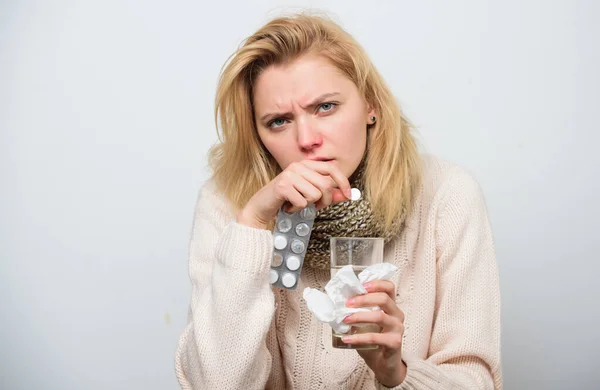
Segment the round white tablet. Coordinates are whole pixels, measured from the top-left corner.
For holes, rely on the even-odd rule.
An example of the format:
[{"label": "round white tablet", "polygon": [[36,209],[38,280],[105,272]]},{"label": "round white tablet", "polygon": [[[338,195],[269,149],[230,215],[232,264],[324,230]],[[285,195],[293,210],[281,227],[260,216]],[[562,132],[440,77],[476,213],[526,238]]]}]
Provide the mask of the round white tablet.
[{"label": "round white tablet", "polygon": [[351,200],[354,201],[361,199],[362,193],[361,195],[361,191],[357,188],[352,188],[351,191]]},{"label": "round white tablet", "polygon": [[283,275],[282,279],[282,283],[285,287],[289,288],[293,287],[296,283],[296,278],[293,274],[289,273],[287,273]]},{"label": "round white tablet", "polygon": [[274,239],[274,247],[279,250],[283,250],[287,245],[287,239],[282,235],[277,235]]},{"label": "round white tablet", "polygon": [[296,256],[289,256],[286,261],[286,264],[287,268],[293,271],[295,271],[300,268],[300,259]]},{"label": "round white tablet", "polygon": [[274,270],[270,270],[269,276],[269,280],[270,284],[272,284],[276,283],[279,277],[278,272]]}]

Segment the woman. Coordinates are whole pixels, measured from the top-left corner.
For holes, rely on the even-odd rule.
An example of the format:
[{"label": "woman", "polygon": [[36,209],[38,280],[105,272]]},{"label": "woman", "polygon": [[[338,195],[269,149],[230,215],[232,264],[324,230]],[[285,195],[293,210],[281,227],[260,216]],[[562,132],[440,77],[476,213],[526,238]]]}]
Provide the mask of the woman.
[{"label": "woman", "polygon": [[[499,309],[499,289],[493,242],[482,192],[472,177],[460,168],[434,158],[419,155],[408,124],[387,86],[357,42],[333,22],[321,17],[299,15],[273,20],[252,35],[230,59],[221,76],[216,97],[216,115],[221,127],[221,142],[211,150],[212,179],[203,186],[198,199],[190,251],[190,275],[193,286],[189,322],[180,339],[176,360],[176,374],[183,389],[408,389],[501,388]],[[383,311],[356,313],[345,318],[346,323],[376,323],[383,331],[351,336],[343,341],[354,344],[379,344],[378,350],[356,351],[331,348],[331,327],[316,320],[300,296],[305,287],[322,289],[330,278],[328,236],[385,237],[385,261],[400,267],[391,281],[375,281],[366,286],[368,293],[347,301],[350,307],[380,306]],[[294,290],[272,288],[268,281],[273,244],[271,227],[281,205],[295,212],[314,202],[318,212],[298,287]],[[363,200],[349,203],[350,187],[363,189]]]}]

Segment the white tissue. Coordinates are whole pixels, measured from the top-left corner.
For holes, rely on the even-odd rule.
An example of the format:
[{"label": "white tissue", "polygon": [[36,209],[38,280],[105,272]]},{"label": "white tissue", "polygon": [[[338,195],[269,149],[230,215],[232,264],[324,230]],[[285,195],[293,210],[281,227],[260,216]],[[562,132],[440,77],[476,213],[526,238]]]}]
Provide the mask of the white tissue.
[{"label": "white tissue", "polygon": [[326,322],[328,323],[334,320],[333,312],[334,310],[334,305],[330,298],[325,294],[318,290],[310,288],[305,288],[303,292],[303,297],[305,300],[310,311],[314,313],[317,318],[322,322]]},{"label": "white tissue", "polygon": [[360,273],[359,272],[358,278],[362,284],[369,282],[373,280],[389,280],[397,269],[395,265],[388,263],[378,263],[368,267]]},{"label": "white tissue", "polygon": [[362,311],[380,310],[380,307],[364,308],[349,308],[345,306],[347,300],[357,295],[368,293],[362,284],[374,280],[389,280],[393,274],[398,269],[395,265],[388,263],[379,263],[368,267],[360,273],[358,278],[354,273],[350,264],[339,270],[335,276],[329,281],[325,287],[327,294],[315,289],[309,288],[305,288],[303,292],[303,296],[307,304],[308,309],[322,322],[327,323],[333,328],[336,333],[341,334],[348,332],[350,329],[350,325],[342,323],[343,319],[350,314]]},{"label": "white tissue", "polygon": [[329,281],[325,287],[327,294],[334,304],[336,308],[345,307],[346,300],[354,296],[368,293],[364,287],[363,287],[361,282],[355,274],[351,265],[347,265],[340,269],[334,277]]}]

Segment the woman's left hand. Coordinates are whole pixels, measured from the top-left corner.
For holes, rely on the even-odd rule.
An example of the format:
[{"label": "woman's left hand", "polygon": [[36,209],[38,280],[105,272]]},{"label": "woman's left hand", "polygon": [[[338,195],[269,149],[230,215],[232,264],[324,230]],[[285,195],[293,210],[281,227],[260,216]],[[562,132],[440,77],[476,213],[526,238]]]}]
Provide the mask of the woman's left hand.
[{"label": "woman's left hand", "polygon": [[347,316],[343,322],[350,325],[360,323],[371,323],[379,325],[382,329],[380,333],[368,333],[348,335],[342,338],[345,343],[357,345],[376,344],[380,347],[374,350],[361,350],[357,351],[374,373],[379,382],[387,387],[395,387],[403,381],[406,375],[406,366],[401,357],[403,335],[404,331],[404,314],[395,302],[395,286],[392,281],[377,280],[364,284],[367,294],[357,296],[348,300],[346,306],[355,308],[379,306],[382,310],[356,313]]}]

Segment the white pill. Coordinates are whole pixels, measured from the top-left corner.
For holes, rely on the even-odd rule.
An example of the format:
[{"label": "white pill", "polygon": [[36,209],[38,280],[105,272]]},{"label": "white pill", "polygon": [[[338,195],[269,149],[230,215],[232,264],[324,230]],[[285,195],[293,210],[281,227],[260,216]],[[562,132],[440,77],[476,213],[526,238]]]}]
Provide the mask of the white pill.
[{"label": "white pill", "polygon": [[297,235],[303,237],[309,234],[310,233],[310,229],[307,223],[301,223],[297,225],[295,230]]},{"label": "white pill", "polygon": [[278,222],[278,229],[279,231],[284,233],[288,232],[291,228],[292,227],[292,223],[290,219],[288,218],[284,218]]},{"label": "white pill", "polygon": [[283,250],[287,245],[287,239],[282,235],[277,235],[274,239],[274,247],[279,250]]},{"label": "white pill", "polygon": [[293,274],[289,273],[287,273],[283,275],[282,279],[282,283],[285,287],[289,288],[293,287],[296,283],[296,278]]},{"label": "white pill", "polygon": [[278,272],[274,270],[270,270],[269,279],[270,284],[272,284],[276,283],[279,277]]},{"label": "white pill", "polygon": [[361,199],[362,193],[361,195],[361,191],[357,188],[352,188],[351,191],[351,200],[354,201]]},{"label": "white pill", "polygon": [[296,256],[292,256],[294,255],[287,257],[286,264],[287,268],[293,271],[295,271],[299,269],[300,267],[300,259]]},{"label": "white pill", "polygon": [[292,241],[291,245],[291,249],[294,253],[298,254],[303,252],[305,248],[305,244],[301,241],[296,239]]},{"label": "white pill", "polygon": [[283,256],[279,253],[274,253],[272,261],[272,266],[274,267],[278,267],[282,264],[283,260]]}]

